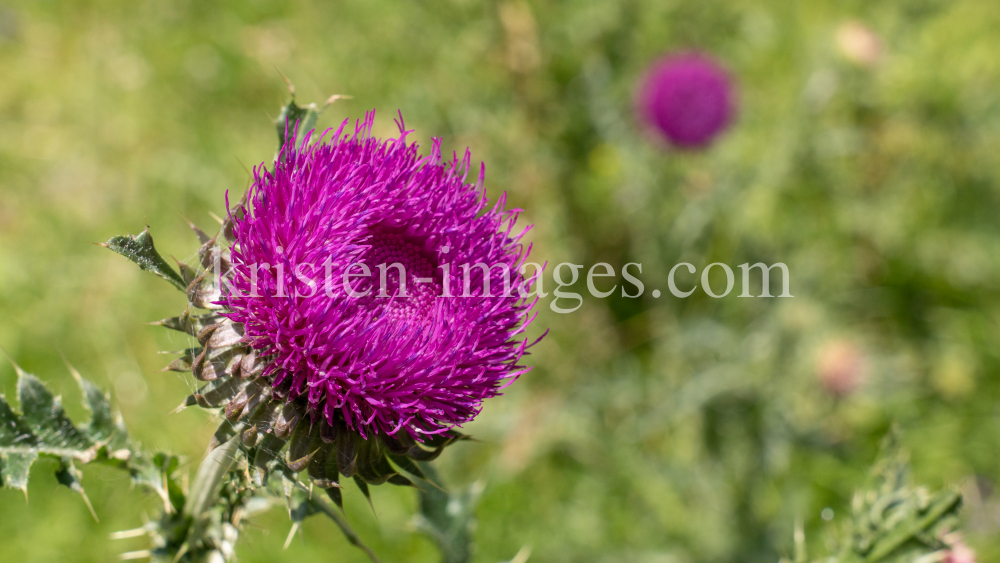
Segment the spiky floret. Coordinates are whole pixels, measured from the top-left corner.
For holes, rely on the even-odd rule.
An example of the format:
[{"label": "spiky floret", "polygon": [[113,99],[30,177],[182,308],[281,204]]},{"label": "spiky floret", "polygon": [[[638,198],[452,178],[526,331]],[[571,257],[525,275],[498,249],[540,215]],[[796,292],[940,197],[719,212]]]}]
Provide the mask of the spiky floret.
[{"label": "spiky floret", "polygon": [[465,183],[472,156],[442,160],[440,140],[434,140],[429,156],[422,156],[399,120],[400,137],[383,141],[372,136],[373,112],[349,134],[343,124],[328,140],[290,139],[273,168],[256,167],[254,184],[232,214],[232,274],[219,302],[228,310],[221,315],[243,327],[243,339],[264,362],[263,373],[276,388],[287,392],[288,402],[304,396],[307,408],[331,425],[343,424],[362,435],[405,436],[421,441],[471,420],[480,412],[481,403],[529,369],[518,364],[529,343],[522,336],[535,303],[524,296],[533,280],[520,272],[530,250],[519,242],[524,233],[512,234],[519,210],[505,210],[503,197],[490,208],[482,188],[483,168],[475,184]]}]

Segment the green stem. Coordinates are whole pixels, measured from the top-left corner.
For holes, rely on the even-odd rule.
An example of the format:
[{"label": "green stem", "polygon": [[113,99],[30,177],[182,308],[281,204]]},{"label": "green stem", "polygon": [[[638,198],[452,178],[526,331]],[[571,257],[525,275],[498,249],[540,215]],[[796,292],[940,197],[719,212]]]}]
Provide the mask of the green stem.
[{"label": "green stem", "polygon": [[238,434],[210,452],[199,466],[194,480],[191,485],[189,497],[184,509],[184,513],[198,520],[208,508],[215,505],[222,482],[229,472],[235,462],[235,458],[240,443]]},{"label": "green stem", "polygon": [[192,525],[185,540],[185,547],[196,545],[204,533],[207,520],[204,515],[217,502],[219,493],[224,481],[235,462],[235,457],[240,444],[238,434],[209,453],[199,466],[194,480],[191,485],[189,497],[184,507],[184,514],[192,518]]},{"label": "green stem", "polygon": [[339,511],[324,501],[311,495],[311,490],[300,482],[296,482],[296,485],[305,492],[310,493],[309,502],[315,509],[325,514],[338,526],[348,542],[365,552],[366,554],[373,563],[382,563],[372,550],[364,543]]}]

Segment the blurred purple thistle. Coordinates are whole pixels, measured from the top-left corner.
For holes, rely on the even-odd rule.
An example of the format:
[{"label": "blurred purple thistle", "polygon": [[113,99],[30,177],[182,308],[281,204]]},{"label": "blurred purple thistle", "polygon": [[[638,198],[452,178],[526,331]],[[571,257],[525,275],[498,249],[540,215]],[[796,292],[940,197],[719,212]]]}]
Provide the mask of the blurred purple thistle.
[{"label": "blurred purple thistle", "polygon": [[705,54],[688,52],[666,56],[656,61],[647,72],[641,83],[637,97],[637,110],[641,121],[658,132],[662,137],[675,146],[687,149],[703,148],[712,142],[730,123],[735,111],[733,89],[729,76],[715,61]]}]

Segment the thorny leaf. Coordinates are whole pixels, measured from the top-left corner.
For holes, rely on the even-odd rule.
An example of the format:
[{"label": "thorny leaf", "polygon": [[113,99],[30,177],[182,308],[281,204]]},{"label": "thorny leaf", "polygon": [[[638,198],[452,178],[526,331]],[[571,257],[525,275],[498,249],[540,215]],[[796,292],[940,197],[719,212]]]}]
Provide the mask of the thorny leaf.
[{"label": "thorny leaf", "polygon": [[84,406],[92,413],[90,423],[84,426],[77,426],[67,417],[59,401],[37,377],[27,373],[15,364],[18,377],[18,396],[22,413],[16,413],[0,395],[0,480],[3,486],[20,489],[26,493],[30,467],[39,456],[56,459],[60,462],[56,474],[58,481],[86,498],[76,465],[95,462],[126,469],[130,474],[134,483],[155,490],[168,506],[171,475],[177,464],[158,465],[152,460],[153,456],[142,452],[133,446],[119,416],[113,413],[108,397],[97,387],[70,367],[82,393]]},{"label": "thorny leaf", "polygon": [[294,87],[289,83],[289,89],[292,96],[288,103],[280,109],[276,124],[279,142],[279,152],[285,145],[289,137],[294,137],[301,140],[300,133],[304,134],[314,129],[319,117],[326,108],[338,99],[350,99],[350,96],[334,95],[327,99],[322,108],[313,103],[303,107],[296,104],[294,97]]},{"label": "thorny leaf", "polygon": [[152,237],[147,227],[143,232],[136,236],[126,235],[115,236],[101,246],[108,248],[113,251],[124,256],[138,265],[143,270],[151,272],[169,281],[182,291],[186,290],[187,286],[183,279],[155,249]]},{"label": "thorny leaf", "polygon": [[298,106],[292,98],[286,105],[281,108],[279,115],[276,121],[276,128],[279,140],[279,147],[284,147],[289,137],[297,137],[298,130],[307,131],[313,128],[321,110],[317,110],[315,104],[305,107]]}]

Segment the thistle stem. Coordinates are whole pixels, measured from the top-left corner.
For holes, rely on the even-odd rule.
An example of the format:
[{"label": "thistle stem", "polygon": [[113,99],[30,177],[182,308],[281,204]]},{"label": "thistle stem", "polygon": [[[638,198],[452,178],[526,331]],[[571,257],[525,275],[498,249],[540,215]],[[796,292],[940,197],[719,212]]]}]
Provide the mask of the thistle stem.
[{"label": "thistle stem", "polygon": [[[361,540],[357,534],[338,510],[319,498],[310,495],[308,502],[317,510],[325,514],[338,526],[348,542],[365,552],[366,554],[373,563],[382,563],[371,549],[365,544]],[[309,488],[299,482],[295,482],[297,486],[304,491],[310,492]]]}]

